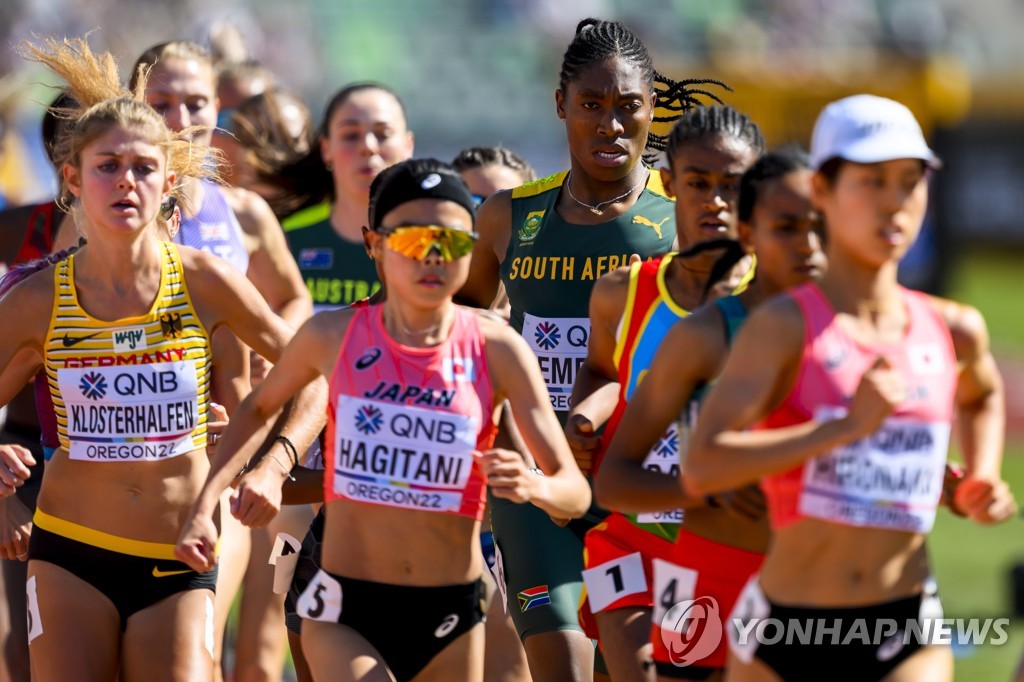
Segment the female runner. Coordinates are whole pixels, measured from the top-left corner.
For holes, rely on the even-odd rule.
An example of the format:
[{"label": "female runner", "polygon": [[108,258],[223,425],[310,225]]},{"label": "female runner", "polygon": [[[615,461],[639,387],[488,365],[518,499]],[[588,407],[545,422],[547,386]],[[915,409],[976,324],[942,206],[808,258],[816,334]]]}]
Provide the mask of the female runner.
[{"label": "female runner", "polygon": [[[216,534],[209,514],[223,486],[290,395],[317,376],[331,377],[331,403],[325,483],[326,514],[322,567],[297,604],[304,619],[303,647],[316,679],[482,680],[482,559],[478,538],[486,485],[500,498],[531,503],[558,519],[582,516],[590,502],[588,485],[575,467],[526,344],[506,326],[480,313],[453,304],[452,297],[466,279],[473,240],[474,202],[455,170],[430,158],[403,162],[383,172],[372,187],[369,220],[372,249],[389,285],[384,303],[319,314],[303,327],[290,351],[234,417],[222,445],[235,457],[214,471],[178,546],[178,556],[197,569],[211,568]],[[541,467],[531,471],[518,453],[490,448],[499,407],[508,398],[520,431]],[[252,512],[258,519],[274,510],[260,507]],[[394,619],[402,621],[401,636],[395,636]]]},{"label": "female runner", "polygon": [[[725,664],[726,648],[724,641],[714,657],[709,656],[684,667],[673,665],[659,628],[667,608],[693,596],[685,594],[679,575],[696,570],[702,596],[710,591],[726,610],[735,600],[767,547],[768,532],[761,495],[752,489],[705,498],[691,498],[682,494],[677,479],[689,429],[688,421],[704,388],[715,379],[727,355],[731,338],[750,310],[770,295],[820,276],[824,262],[817,233],[817,220],[810,202],[810,172],[803,154],[770,153],[752,166],[740,181],[737,216],[740,242],[757,255],[757,276],[743,294],[718,300],[671,326],[653,347],[633,342],[632,365],[627,382],[632,389],[627,406],[616,413],[615,422],[630,426],[614,430],[594,482],[601,505],[616,511],[606,520],[603,534],[596,528],[587,536],[588,554],[618,558],[590,580],[602,595],[616,586],[598,579],[614,577],[638,591],[646,584],[646,601],[635,610],[636,626],[650,641],[658,676],[663,679],[719,679]],[[634,583],[630,573],[640,567],[630,552],[639,552],[643,562],[643,580]],[[622,334],[647,339],[634,325]],[[605,645],[605,657],[611,665],[613,645]],[[645,679],[654,679],[654,670],[649,669]],[[635,363],[651,357],[645,367]],[[629,595],[610,594],[620,601]],[[604,630],[601,612],[596,623]]]},{"label": "female runner", "polygon": [[[158,677],[193,681],[212,678],[212,644],[205,634],[212,626],[212,576],[197,574],[174,560],[172,543],[210,465],[205,458],[210,334],[223,324],[267,357],[276,358],[290,334],[247,281],[217,259],[161,241],[157,228],[159,207],[179,188],[179,177],[211,177],[215,167],[208,150],[172,133],[150,107],[120,87],[113,58],[93,55],[84,41],[48,41],[24,49],[68,82],[69,92],[83,108],[58,144],[64,184],[77,198],[89,245],[18,284],[0,302],[0,317],[19,322],[9,326],[0,344],[0,368],[6,368],[19,350],[30,349],[45,367],[56,412],[61,446],[50,461],[41,489],[29,550],[28,613],[33,679],[140,679]],[[318,426],[315,419],[295,431],[296,441],[311,440]],[[13,392],[5,383],[1,403]],[[316,410],[315,398],[302,406]]]},{"label": "female runner", "polygon": [[[478,306],[489,307],[502,282],[511,303],[511,321],[536,354],[553,406],[563,422],[570,406],[569,397],[579,367],[586,355],[589,333],[588,302],[593,284],[604,274],[626,264],[633,253],[645,258],[670,252],[674,243],[673,204],[658,175],[641,161],[645,150],[663,150],[665,139],[649,135],[657,101],[674,115],[694,101],[695,92],[656,73],[645,45],[618,21],[582,20],[564,56],[555,102],[558,116],[565,122],[572,169],[488,198],[480,208],[480,238],[475,249],[467,283],[460,296]],[[525,647],[535,680],[590,680],[593,667],[593,645],[580,628],[576,616],[581,591],[582,535],[597,518],[581,526],[559,528],[532,506],[491,499],[491,523],[507,586],[508,606]]]},{"label": "female runner", "polygon": [[[980,524],[1003,521],[1015,512],[1013,497],[1000,477],[1004,420],[1002,383],[990,351],[985,323],[975,309],[908,290],[897,285],[896,266],[920,229],[927,203],[927,169],[938,164],[910,110],[895,101],[863,94],[830,103],[819,116],[812,139],[813,199],[825,222],[829,268],[819,284],[809,283],[760,306],[745,325],[719,379],[706,397],[681,477],[688,494],[699,496],[734,489],[761,478],[774,536],[759,574],[749,581],[732,614],[742,627],[730,627],[729,680],[819,680],[822,674],[841,680],[952,680],[951,649],[914,633],[942,618],[924,546],[940,499],[951,421],[958,418],[967,474],[953,494],[953,505]],[[768,617],[786,623],[839,623],[838,635],[817,631],[808,638],[784,637],[779,641],[742,633]],[[860,622],[869,636],[849,638]]]}]

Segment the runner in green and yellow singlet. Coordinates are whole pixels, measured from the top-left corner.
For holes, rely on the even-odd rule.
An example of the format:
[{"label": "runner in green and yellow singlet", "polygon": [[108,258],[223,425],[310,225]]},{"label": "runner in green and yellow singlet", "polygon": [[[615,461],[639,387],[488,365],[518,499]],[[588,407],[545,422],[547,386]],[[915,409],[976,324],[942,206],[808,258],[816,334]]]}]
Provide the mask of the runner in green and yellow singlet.
[{"label": "runner in green and yellow singlet", "polygon": [[[566,431],[578,462],[587,466],[595,484],[604,476],[602,456],[617,429],[631,435],[634,423],[623,418],[627,404],[648,373],[652,357],[673,324],[707,301],[715,283],[723,281],[741,291],[753,277],[753,264],[736,242],[739,183],[744,171],[764,152],[764,142],[756,123],[731,106],[696,107],[682,116],[668,136],[665,167],[660,170],[665,187],[676,198],[675,216],[680,254],[672,254],[658,261],[621,268],[600,279],[591,297],[590,312],[592,332],[588,355],[574,388]],[[624,516],[616,505],[601,504],[614,513],[586,534],[584,580],[588,603],[580,605],[580,621],[587,633],[599,641],[600,651],[612,678],[617,681],[652,680],[650,643],[652,560],[669,553],[683,515],[677,507],[660,508],[639,518]],[[686,435],[663,429],[661,441],[648,449],[652,456],[637,467],[662,469],[669,480],[678,471],[680,446]],[[615,403],[605,399],[609,381],[618,389]],[[603,424],[605,431],[597,438],[595,433]]]},{"label": "runner in green and yellow singlet", "polygon": [[[500,192],[481,205],[477,225],[480,234],[462,299],[489,307],[502,281],[512,307],[512,321],[538,355],[551,400],[564,422],[576,372],[586,355],[589,335],[588,308],[591,289],[600,276],[628,262],[634,254],[644,259],[668,253],[675,245],[673,206],[657,174],[641,161],[644,152],[664,149],[664,138],[650,134],[658,94],[666,94],[671,119],[694,100],[695,93],[655,72],[648,51],[636,35],[619,23],[588,19],[581,22],[565,54],[555,97],[557,114],[565,123],[571,158],[570,170],[507,192]],[[534,513],[529,507],[492,499],[491,519],[498,555],[499,580],[525,648],[534,680],[592,680],[593,646],[579,627],[576,615],[582,584],[582,527],[557,527],[544,513]]]},{"label": "runner in green and yellow singlet", "polygon": [[276,181],[306,207],[283,221],[288,244],[306,284],[316,312],[343,307],[372,295],[381,289],[376,267],[367,254],[362,233],[367,215],[370,183],[382,170],[412,156],[414,140],[412,132],[408,130],[404,105],[396,93],[385,86],[374,83],[357,83],[341,88],[328,103],[318,136],[318,143],[307,158],[280,171]]}]

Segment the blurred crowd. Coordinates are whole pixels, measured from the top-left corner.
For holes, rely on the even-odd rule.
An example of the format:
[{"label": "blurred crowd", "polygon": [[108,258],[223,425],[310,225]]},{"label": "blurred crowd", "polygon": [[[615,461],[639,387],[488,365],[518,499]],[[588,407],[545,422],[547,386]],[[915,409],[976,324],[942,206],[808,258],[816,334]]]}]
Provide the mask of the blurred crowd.
[{"label": "blurred crowd", "polygon": [[[952,0],[670,0],[417,0],[413,2],[364,3],[357,0],[297,0],[283,4],[258,0],[166,0],[158,3],[121,0],[5,0],[0,8],[0,113],[10,132],[8,146],[20,158],[38,159],[42,151],[32,147],[47,92],[13,85],[38,80],[15,74],[27,68],[11,47],[34,34],[78,35],[92,31],[91,43],[116,55],[134,55],[146,46],[174,36],[208,44],[211,32],[237,30],[238,42],[225,41],[228,59],[257,58],[308,104],[316,118],[330,92],[345,81],[376,80],[390,84],[407,99],[423,152],[446,158],[456,151],[470,120],[475,138],[523,149],[543,172],[565,164],[553,142],[560,133],[555,118],[536,114],[552,108],[553,78],[564,42],[581,16],[608,16],[625,21],[645,37],[657,62],[677,77],[721,69],[771,71],[791,78],[812,73],[841,81],[845,71],[881,68],[896,59],[922,60],[946,54],[968,69],[972,81],[1005,79],[1024,62],[1024,47],[1017,37],[1024,6],[1012,0],[977,0],[968,4]],[[28,201],[50,191],[47,166],[12,169],[12,161],[0,162],[0,193]]]}]

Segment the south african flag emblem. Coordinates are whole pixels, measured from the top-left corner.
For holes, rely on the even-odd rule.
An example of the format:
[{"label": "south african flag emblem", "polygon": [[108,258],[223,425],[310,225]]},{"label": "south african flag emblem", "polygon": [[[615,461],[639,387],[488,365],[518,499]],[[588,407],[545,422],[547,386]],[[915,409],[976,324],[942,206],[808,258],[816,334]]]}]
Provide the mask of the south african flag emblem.
[{"label": "south african flag emblem", "polygon": [[522,613],[535,607],[551,603],[548,587],[547,585],[541,585],[518,593],[518,597]]}]

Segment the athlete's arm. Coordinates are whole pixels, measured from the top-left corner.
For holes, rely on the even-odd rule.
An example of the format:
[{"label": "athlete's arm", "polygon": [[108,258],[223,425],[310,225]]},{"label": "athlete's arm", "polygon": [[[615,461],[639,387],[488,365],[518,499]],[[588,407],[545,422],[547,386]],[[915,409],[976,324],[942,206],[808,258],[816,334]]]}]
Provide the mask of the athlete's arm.
[{"label": "athlete's arm", "polygon": [[[43,343],[48,329],[53,300],[52,269],[46,268],[18,284],[0,299],[0,320],[18,322],[6,324],[0,338],[0,405],[6,405],[21,391],[38,369],[41,363]],[[0,498],[12,495],[30,476],[28,466],[36,463],[28,449],[15,445],[0,446]]]},{"label": "athlete's arm", "polygon": [[511,191],[499,191],[487,198],[477,210],[475,228],[479,235],[472,254],[470,271],[466,282],[456,296],[456,301],[469,306],[487,309],[492,305],[498,293],[500,280],[500,266],[508,247],[511,224]]},{"label": "athlete's arm", "polygon": [[565,427],[565,431],[578,465],[587,474],[591,469],[594,455],[600,450],[601,442],[595,431],[612,416],[618,400],[619,384],[614,358],[618,325],[622,319],[628,296],[630,267],[623,267],[601,277],[595,285],[590,298],[589,311],[591,326],[587,356],[577,375],[570,400],[571,408]]},{"label": "athlete's arm", "polygon": [[[352,312],[344,310],[314,316],[301,328],[266,378],[242,402],[221,438],[216,456],[207,479],[192,509],[176,548],[176,556],[196,570],[209,571],[214,566],[217,532],[212,519],[220,494],[231,482],[237,472],[257,453],[293,395],[309,394],[308,386],[320,387],[314,394],[326,398],[325,377],[332,371],[337,350]],[[276,513],[273,504],[280,505],[280,486],[290,470],[293,457],[283,443],[274,443],[275,447],[266,454],[253,472],[247,475],[272,480],[276,475],[277,499],[265,499],[261,502],[245,497],[242,484],[239,491],[236,516],[250,521],[250,525]],[[321,416],[325,411],[323,401],[318,406],[306,406]],[[292,433],[282,430],[282,436],[291,437]],[[299,446],[299,439],[293,438],[294,443]]]},{"label": "athlete's arm", "polygon": [[509,327],[489,322],[485,324],[487,363],[496,395],[496,406],[507,398],[522,438],[544,475],[540,476],[528,469],[520,454],[506,450],[494,449],[483,454],[481,460],[484,472],[494,495],[517,502],[531,502],[554,518],[580,518],[590,506],[591,494],[588,484],[573,461],[572,455],[550,403],[545,385],[535,358],[525,341]]},{"label": "athlete's arm", "polygon": [[979,523],[993,523],[1003,521],[1014,515],[1016,506],[1012,493],[1000,474],[1004,444],[1005,422],[1005,400],[1003,382],[990,349],[987,327],[981,314],[974,308],[939,299],[931,299],[949,326],[959,367],[958,385],[955,398],[961,450],[966,470],[964,478],[954,487],[953,504],[957,510]]},{"label": "athlete's arm", "polygon": [[[31,473],[28,467],[36,463],[30,451],[22,446],[14,444],[0,444],[0,498],[6,498],[13,495],[30,477]],[[23,348],[17,352],[0,374],[0,395],[7,396],[17,395],[32,379],[38,372],[41,367],[38,354],[32,348]],[[16,554],[24,550],[20,549],[8,558],[14,559]],[[5,405],[10,398],[5,398],[0,406]],[[17,536],[8,529],[7,534],[13,537]],[[3,558],[3,550],[0,548],[0,558]],[[18,506],[12,502],[10,508]],[[28,534],[24,534],[27,543]]]},{"label": "athlete's arm", "polygon": [[794,301],[787,298],[777,298],[764,304],[752,314],[738,335],[722,373],[704,401],[683,467],[681,484],[688,495],[699,496],[740,488],[767,475],[787,470],[809,459],[874,432],[902,399],[906,393],[902,378],[881,359],[863,377],[846,416],[841,419],[823,422],[810,421],[794,426],[775,429],[747,431],[742,430],[768,415],[773,408],[780,404],[794,382],[802,352],[805,331],[802,316]]},{"label": "athlete's arm", "polygon": [[246,236],[257,248],[251,249],[247,275],[274,311],[296,330],[312,313],[312,302],[299,270],[287,245],[282,228],[269,205],[256,193],[238,188],[224,188],[224,193]]},{"label": "athlete's arm", "polygon": [[[673,325],[662,341],[644,378],[631,397],[621,423],[626,426],[618,429],[611,440],[594,481],[594,492],[600,507],[627,513],[655,512],[705,505],[704,499],[685,495],[676,477],[645,469],[642,462],[672,423],[687,411],[695,390],[716,375],[726,355],[726,348],[721,317],[716,308],[706,307]],[[680,432],[680,452],[685,452],[684,433]]]},{"label": "athlete's arm", "polygon": [[212,368],[211,391],[212,399],[224,407],[228,415],[232,414],[251,389],[249,373],[249,351],[227,327],[221,327],[212,334],[211,341]]},{"label": "athlete's arm", "polygon": [[272,362],[276,362],[293,334],[293,330],[281,318],[274,314],[263,297],[250,281],[236,271],[223,259],[189,247],[179,246],[189,289],[198,312],[209,330],[213,331],[222,325],[227,325],[242,342]]},{"label": "athlete's arm", "polygon": [[22,390],[42,364],[44,340],[48,331],[53,302],[53,269],[49,267],[33,274],[12,288],[0,301],[0,320],[4,321],[3,330],[0,334],[0,405],[6,405]]}]

